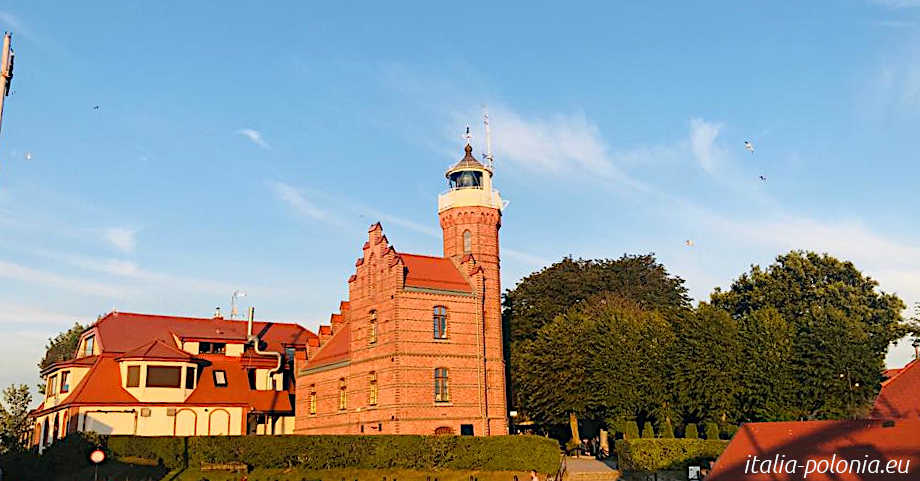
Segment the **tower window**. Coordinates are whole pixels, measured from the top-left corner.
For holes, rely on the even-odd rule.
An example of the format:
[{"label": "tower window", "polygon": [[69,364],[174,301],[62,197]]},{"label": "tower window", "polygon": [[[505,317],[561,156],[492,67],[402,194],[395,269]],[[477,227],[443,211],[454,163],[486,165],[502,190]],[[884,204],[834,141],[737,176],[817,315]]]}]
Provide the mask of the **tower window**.
[{"label": "tower window", "polygon": [[369,375],[369,405],[377,405],[378,401],[378,393],[377,376],[376,372],[371,371]]},{"label": "tower window", "polygon": [[433,334],[435,339],[447,339],[447,308],[443,306],[435,306],[433,309]]},{"label": "tower window", "polygon": [[470,231],[466,230],[463,234],[463,251],[465,255],[471,253],[471,246],[472,236]]},{"label": "tower window", "polygon": [[482,172],[474,170],[465,170],[451,173],[449,177],[451,188],[455,189],[468,188],[480,188],[482,184]]},{"label": "tower window", "polygon": [[347,409],[347,389],[346,382],[345,378],[339,378],[339,410],[343,410]]},{"label": "tower window", "polygon": [[377,340],[377,314],[375,309],[370,312],[370,317],[368,329],[368,344],[376,344]]},{"label": "tower window", "polygon": [[435,402],[450,402],[448,379],[448,370],[445,368],[436,368],[434,372],[434,388]]},{"label": "tower window", "polygon": [[314,416],[317,412],[317,398],[316,385],[314,384],[310,386],[309,409],[309,413]]}]

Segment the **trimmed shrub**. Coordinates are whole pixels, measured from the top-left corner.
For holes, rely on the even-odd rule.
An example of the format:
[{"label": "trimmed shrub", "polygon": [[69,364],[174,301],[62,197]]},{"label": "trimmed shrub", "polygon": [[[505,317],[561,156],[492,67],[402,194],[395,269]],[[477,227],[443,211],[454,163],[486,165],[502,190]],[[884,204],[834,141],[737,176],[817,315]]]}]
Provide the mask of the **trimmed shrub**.
[{"label": "trimmed shrub", "polygon": [[720,431],[718,425],[712,422],[708,422],[705,426],[705,436],[707,440],[718,440]]},{"label": "trimmed shrub", "polygon": [[623,421],[620,432],[622,433],[624,438],[629,439],[637,439],[640,437],[639,433],[640,433],[638,425],[635,421]]},{"label": "trimmed shrub", "polygon": [[727,424],[722,426],[721,427],[721,435],[723,439],[732,439],[739,429],[739,425]]},{"label": "trimmed shrub", "polygon": [[106,445],[109,456],[115,458],[138,458],[145,459],[172,469],[180,468],[185,466],[186,437],[146,437],[124,436],[109,436]]},{"label": "trimmed shrub", "polygon": [[662,424],[659,428],[659,437],[663,439],[674,438],[674,432],[671,423],[666,421],[666,422]]},{"label": "trimmed shrub", "polygon": [[617,440],[615,445],[620,468],[629,471],[635,471],[654,472],[662,470],[684,469],[688,466],[716,459],[728,445],[728,441],[689,439],[640,439],[636,440]]},{"label": "trimmed shrub", "polygon": [[699,438],[698,429],[696,424],[692,423],[687,425],[686,425],[685,429],[684,438],[689,439],[695,439]]},{"label": "trimmed shrub", "polygon": [[641,437],[644,439],[650,439],[655,438],[655,434],[651,422],[646,422],[643,427]]}]

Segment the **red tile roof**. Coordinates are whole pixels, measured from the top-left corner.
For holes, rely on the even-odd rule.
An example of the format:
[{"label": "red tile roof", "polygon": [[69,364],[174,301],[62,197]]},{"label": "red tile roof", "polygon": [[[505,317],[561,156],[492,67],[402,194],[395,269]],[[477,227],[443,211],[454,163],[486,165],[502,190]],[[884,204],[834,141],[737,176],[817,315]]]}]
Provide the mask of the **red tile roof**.
[{"label": "red tile roof", "polygon": [[[250,389],[249,381],[246,369],[242,366],[240,360],[223,356],[208,356],[207,362],[200,370],[196,388],[185,402],[191,404],[236,404],[247,405],[258,411],[293,411],[290,399],[290,391],[261,391]],[[227,386],[217,386],[214,381],[214,371],[224,370]]]},{"label": "red tile roof", "polygon": [[[889,460],[910,461],[911,473],[916,474],[920,461],[920,420],[910,419],[885,422],[881,420],[819,421],[764,423],[751,423],[743,425],[717,461],[706,481],[773,481],[802,480],[806,464],[811,459],[816,464],[823,460],[842,459],[860,461],[878,459],[883,469]],[[912,476],[902,474],[872,475],[865,471],[861,473],[825,473],[813,472],[805,479],[819,481],[882,480],[913,479]],[[762,460],[782,459],[787,461],[796,460],[799,466],[796,473],[751,473],[749,468],[745,472],[745,465],[757,455],[759,465]]]},{"label": "red tile roof", "polygon": [[[153,340],[160,340],[169,345],[175,345],[174,336],[188,340],[205,340],[246,342],[247,322],[243,321],[218,318],[196,318],[120,312],[113,312],[100,319],[95,325],[99,332],[100,342],[106,352],[124,353],[146,344]],[[253,322],[253,333],[267,343],[267,350],[282,351],[284,344],[306,344],[305,340],[313,334],[297,324],[262,322]]]},{"label": "red tile roof", "polygon": [[113,404],[138,403],[137,399],[121,387],[121,376],[118,362],[110,355],[102,355],[88,372],[65,402],[67,404]]},{"label": "red tile roof", "polygon": [[405,285],[411,287],[456,291],[471,293],[472,289],[469,283],[456,267],[450,259],[442,257],[436,257],[412,254],[400,253],[399,255],[407,269]]},{"label": "red tile roof", "polygon": [[48,366],[41,370],[40,374],[43,375],[47,372],[59,369],[65,367],[74,367],[72,366],[87,367],[92,366],[97,361],[97,356],[89,356],[70,360],[56,362]]},{"label": "red tile roof", "polygon": [[881,418],[912,418],[917,419],[920,415],[920,361],[914,360],[903,368],[895,375],[884,382],[873,407],[871,416]]},{"label": "red tile roof", "polygon": [[178,349],[161,341],[163,340],[156,339],[155,340],[131,350],[116,358],[116,360],[138,359],[153,360],[184,361],[190,361],[194,357],[189,353]]},{"label": "red tile roof", "polygon": [[350,325],[346,322],[317,352],[304,366],[306,370],[340,362],[350,359]]}]

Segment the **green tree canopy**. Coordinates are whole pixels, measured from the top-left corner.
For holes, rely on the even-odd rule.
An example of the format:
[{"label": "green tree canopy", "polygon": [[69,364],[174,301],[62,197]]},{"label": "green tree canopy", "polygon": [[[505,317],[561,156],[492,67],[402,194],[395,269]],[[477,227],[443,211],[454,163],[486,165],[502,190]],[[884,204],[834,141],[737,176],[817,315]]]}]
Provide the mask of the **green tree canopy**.
[{"label": "green tree canopy", "polygon": [[648,310],[662,310],[670,308],[689,308],[690,302],[683,279],[670,275],[662,264],[658,263],[653,254],[641,255],[624,255],[618,259],[577,260],[567,257],[556,263],[526,277],[511,290],[506,291],[503,301],[503,319],[508,329],[508,340],[513,343],[522,340],[536,338],[539,329],[577,304],[601,293],[612,293],[635,302],[641,307]]},{"label": "green tree canopy", "polygon": [[[802,251],[793,251],[777,257],[776,262],[765,269],[755,266],[736,280],[728,291],[715,290],[711,297],[712,305],[728,312],[744,332],[759,333],[759,342],[774,347],[757,362],[762,366],[777,360],[786,360],[773,370],[777,395],[774,400],[787,406],[772,406],[764,399],[747,399],[740,408],[751,416],[785,417],[814,419],[853,416],[865,411],[879,389],[888,345],[908,332],[900,313],[906,306],[897,296],[878,291],[876,281],[862,274],[853,264],[828,255]],[[747,393],[756,385],[756,377],[747,378]],[[745,368],[745,376],[752,374]]]},{"label": "green tree canopy", "polygon": [[30,427],[27,415],[33,398],[27,385],[12,385],[3,390],[0,406],[0,454],[23,449],[22,441],[29,431]]},{"label": "green tree canopy", "polygon": [[86,328],[76,321],[73,326],[66,331],[62,332],[53,338],[49,338],[44,357],[38,364],[40,370],[56,362],[72,359],[78,346],[79,337]]},{"label": "green tree canopy", "polygon": [[567,421],[569,412],[574,412],[578,417],[596,420],[645,418],[660,410],[665,403],[666,393],[664,361],[672,339],[670,326],[659,313],[642,309],[637,303],[611,294],[596,297],[571,309],[540,329],[535,339],[522,341],[512,355],[512,363],[520,384],[520,398],[530,417],[540,423],[560,424]]}]

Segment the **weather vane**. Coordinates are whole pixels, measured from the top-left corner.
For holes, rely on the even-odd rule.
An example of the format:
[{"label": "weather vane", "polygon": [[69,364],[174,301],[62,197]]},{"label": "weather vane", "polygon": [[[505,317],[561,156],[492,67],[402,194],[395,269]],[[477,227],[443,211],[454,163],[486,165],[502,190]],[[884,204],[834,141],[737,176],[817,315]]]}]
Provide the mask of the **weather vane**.
[{"label": "weather vane", "polygon": [[465,133],[463,137],[466,141],[466,145],[471,145],[472,135],[470,131],[470,127],[471,126],[467,125]]}]

